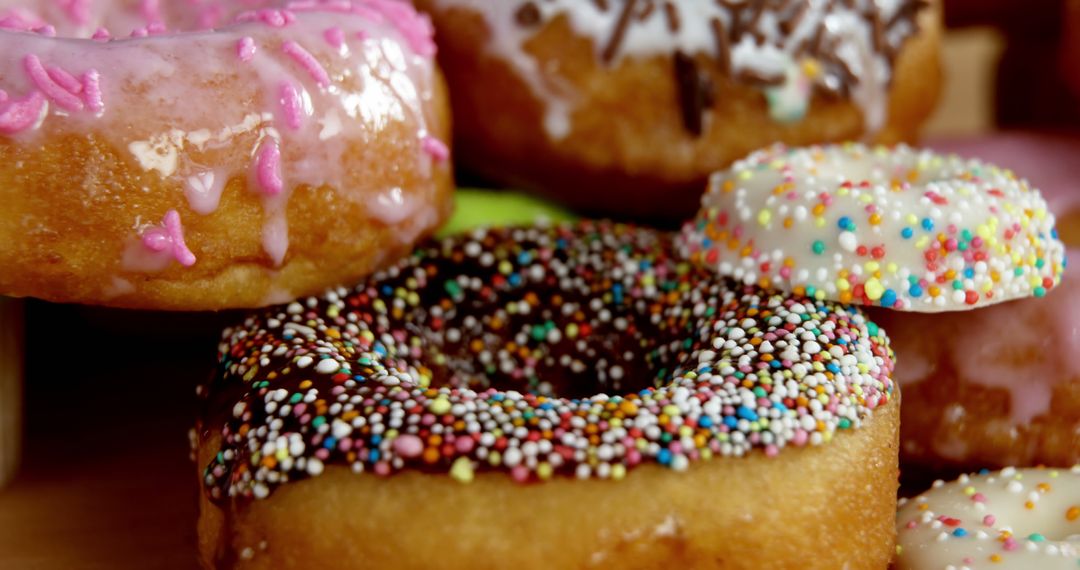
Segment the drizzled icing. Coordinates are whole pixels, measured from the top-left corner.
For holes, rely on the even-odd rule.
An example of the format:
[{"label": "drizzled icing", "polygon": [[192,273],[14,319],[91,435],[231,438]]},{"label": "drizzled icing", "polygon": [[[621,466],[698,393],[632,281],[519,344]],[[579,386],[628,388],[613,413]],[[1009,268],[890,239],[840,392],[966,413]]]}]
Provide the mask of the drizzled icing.
[{"label": "drizzled icing", "polygon": [[788,448],[828,443],[838,433],[859,427],[892,398],[892,356],[887,337],[856,308],[737,286],[673,256],[669,234],[601,222],[574,225],[484,230],[421,244],[413,255],[351,289],[341,288],[257,313],[223,334],[218,376],[200,392],[205,400],[202,435],[221,434],[221,450],[204,470],[205,487],[213,498],[266,496],[276,485],[322,473],[326,465],[337,464],[383,476],[405,468],[437,471],[467,483],[478,469],[499,469],[521,483],[559,475],[620,479],[634,466],[650,461],[679,471],[716,456],[741,456],[756,450],[770,457]]},{"label": "drizzled icing", "polygon": [[[278,3],[274,0],[216,0],[194,3],[75,0],[27,6],[6,0],[0,2],[0,143],[38,145],[44,136],[91,135],[128,156],[133,168],[155,173],[184,196],[170,212],[185,205],[197,216],[215,212],[230,179],[246,180],[248,189],[261,195],[264,211],[263,247],[274,266],[284,263],[288,249],[288,222],[285,213],[291,192],[299,186],[331,186],[349,195],[364,185],[348,162],[340,159],[348,146],[376,138],[399,122],[415,130],[416,171],[424,178],[435,160],[446,160],[445,145],[435,139],[425,104],[433,95],[431,25],[408,5],[396,0],[369,0]],[[120,265],[128,270],[151,271],[161,270],[158,232],[145,229],[129,243]],[[430,201],[434,186],[429,184],[410,191],[409,199],[421,204]],[[396,219],[372,208],[372,219],[391,225]],[[172,258],[186,266],[195,261],[189,250]],[[131,252],[131,242],[144,244],[146,252]],[[180,234],[169,232],[171,244],[183,243]],[[188,235],[188,243],[198,249],[198,235]],[[213,31],[199,31],[211,26],[225,26]]]},{"label": "drizzled icing", "polygon": [[965,475],[950,483],[935,482],[932,489],[914,499],[901,501],[897,516],[898,552],[896,563],[898,570],[978,569],[985,568],[1008,570],[1047,569],[1076,569],[1080,563],[1080,468],[1068,469],[1004,469],[999,472]]},{"label": "drizzled icing", "polygon": [[850,144],[788,149],[780,144],[754,153],[712,177],[697,218],[683,228],[682,253],[736,279],[823,298],[910,311],[933,312],[971,308],[1019,298],[1043,296],[1060,283],[1065,265],[1065,250],[1054,226],[1055,218],[1040,193],[1010,171],[989,164],[899,146],[894,149]]},{"label": "drizzled icing", "polygon": [[[544,125],[548,135],[556,141],[570,134],[575,95],[573,87],[555,73],[541,69],[541,65],[525,48],[532,37],[548,23],[563,18],[575,33],[592,41],[599,62],[611,66],[626,58],[668,57],[704,54],[714,59],[719,69],[742,82],[763,88],[776,120],[791,121],[801,119],[814,88],[848,97],[863,109],[865,130],[872,133],[885,124],[888,86],[892,78],[892,63],[905,40],[917,32],[914,16],[922,5],[918,0],[809,0],[776,2],[689,0],[430,0],[439,9],[464,7],[484,16],[489,28],[488,50],[507,61],[546,107]],[[705,112],[710,103],[707,97],[690,114]],[[687,126],[693,132],[696,119],[689,120]]]}]

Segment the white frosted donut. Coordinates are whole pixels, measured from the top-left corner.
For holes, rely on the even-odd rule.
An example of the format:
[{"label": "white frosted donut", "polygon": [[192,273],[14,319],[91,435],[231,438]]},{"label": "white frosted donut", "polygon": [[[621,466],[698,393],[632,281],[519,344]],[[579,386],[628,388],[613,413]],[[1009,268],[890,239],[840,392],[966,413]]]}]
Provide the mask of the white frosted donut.
[{"label": "white frosted donut", "polygon": [[756,152],[712,177],[697,218],[685,226],[681,246],[684,254],[717,268],[724,275],[813,297],[903,310],[930,312],[965,309],[1030,296],[1041,297],[1060,282],[1066,256],[1054,226],[1055,220],[1040,192],[1008,170],[993,165],[899,145],[893,148],[845,144],[790,149],[779,144]]},{"label": "white frosted donut", "polygon": [[1036,468],[1023,469],[1007,468],[1001,471],[961,477],[950,483],[936,482],[931,490],[911,500],[901,500],[897,519],[898,537],[897,570],[988,568],[1004,570],[1050,569],[1075,569],[1080,566],[1080,466],[1067,470]]}]

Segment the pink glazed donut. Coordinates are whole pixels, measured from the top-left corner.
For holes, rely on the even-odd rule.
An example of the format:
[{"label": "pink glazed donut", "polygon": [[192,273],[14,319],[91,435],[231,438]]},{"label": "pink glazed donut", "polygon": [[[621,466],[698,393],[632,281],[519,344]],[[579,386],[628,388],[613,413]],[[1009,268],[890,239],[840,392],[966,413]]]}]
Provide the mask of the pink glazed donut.
[{"label": "pink glazed donut", "polygon": [[193,0],[189,2],[74,0],[35,3],[0,0],[0,202],[0,294],[135,308],[194,310],[260,306],[284,301],[361,277],[405,251],[449,214],[452,183],[447,144],[449,124],[445,91],[433,59],[435,51],[429,21],[400,0],[303,0],[286,4],[273,0]]}]

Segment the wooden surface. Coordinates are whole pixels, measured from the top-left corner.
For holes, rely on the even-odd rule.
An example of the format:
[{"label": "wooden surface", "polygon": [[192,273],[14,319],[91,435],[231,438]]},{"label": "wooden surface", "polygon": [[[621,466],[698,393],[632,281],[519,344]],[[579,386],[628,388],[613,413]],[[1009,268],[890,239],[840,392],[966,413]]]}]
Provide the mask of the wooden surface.
[{"label": "wooden surface", "polygon": [[[222,316],[151,315],[68,307],[32,302],[27,305],[27,446],[22,467],[13,485],[0,491],[0,569],[194,569],[194,524],[196,513],[195,468],[188,458],[187,431],[194,413],[194,386],[210,372]],[[69,347],[66,352],[56,352],[59,342]]]}]

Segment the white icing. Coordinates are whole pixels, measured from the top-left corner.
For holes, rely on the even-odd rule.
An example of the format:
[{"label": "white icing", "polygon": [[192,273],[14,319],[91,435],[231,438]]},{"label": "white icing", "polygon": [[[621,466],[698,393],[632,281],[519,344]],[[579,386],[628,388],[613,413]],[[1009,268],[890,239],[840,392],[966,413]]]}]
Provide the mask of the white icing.
[{"label": "white icing", "polygon": [[[883,126],[887,107],[887,92],[892,72],[889,58],[874,50],[873,27],[865,13],[875,12],[882,22],[889,22],[907,4],[904,0],[836,2],[829,0],[810,0],[783,4],[781,8],[765,7],[755,25],[746,25],[745,32],[730,48],[731,67],[734,72],[784,76],[787,69],[802,62],[802,49],[821,30],[821,46],[835,45],[831,52],[846,63],[857,81],[851,97],[864,111],[864,129],[871,134]],[[485,17],[489,31],[487,50],[508,62],[545,107],[544,126],[549,138],[559,141],[571,132],[576,93],[559,75],[557,69],[543,69],[525,47],[537,30],[517,22],[516,15],[527,3],[538,9],[542,23],[563,17],[576,34],[591,40],[598,58],[603,60],[627,1],[549,0],[540,1],[516,0],[430,0],[438,9],[467,8]],[[717,18],[726,30],[732,30],[733,11],[723,3],[703,0],[636,1],[631,25],[626,27],[621,41],[608,63],[617,65],[623,58],[645,58],[679,52],[720,57],[713,21]],[[894,51],[915,31],[913,23],[902,18],[885,33],[885,40]],[[781,31],[779,20],[801,5],[807,6],[801,21],[786,34]],[[825,69],[820,84],[834,88],[842,82],[836,72]],[[677,14],[678,26],[672,26],[663,4],[669,4]],[[780,112],[776,115],[794,120],[802,117]],[[763,42],[754,41],[753,33],[765,38]]]},{"label": "white icing", "polygon": [[998,472],[963,477],[949,484],[935,484],[934,488],[911,500],[903,501],[897,515],[899,553],[896,562],[896,570],[935,570],[947,568],[989,568],[1005,570],[1073,570],[1080,564],[1080,469],[1007,469]]},{"label": "white icing", "polygon": [[813,293],[816,297],[921,312],[957,310],[1045,294],[1060,283],[1065,256],[1064,245],[1053,234],[1055,220],[1040,192],[1008,171],[989,164],[899,146],[893,149],[849,144],[790,149],[779,145],[760,150],[712,176],[696,221],[686,224],[679,247],[684,255],[714,265],[719,272],[746,283],[766,283],[789,291]]}]

